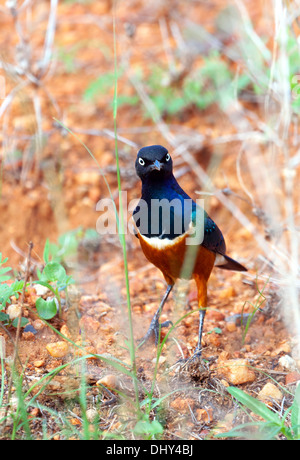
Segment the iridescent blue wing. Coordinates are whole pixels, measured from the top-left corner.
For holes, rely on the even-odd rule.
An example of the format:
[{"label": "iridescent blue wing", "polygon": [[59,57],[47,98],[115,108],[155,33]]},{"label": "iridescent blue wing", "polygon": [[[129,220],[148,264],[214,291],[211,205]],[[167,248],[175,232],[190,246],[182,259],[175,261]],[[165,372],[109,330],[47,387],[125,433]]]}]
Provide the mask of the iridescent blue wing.
[{"label": "iridescent blue wing", "polygon": [[224,238],[221,231],[215,223],[202,208],[195,204],[192,217],[193,225],[198,225],[202,232],[201,244],[210,251],[224,255],[226,252],[226,247]]}]

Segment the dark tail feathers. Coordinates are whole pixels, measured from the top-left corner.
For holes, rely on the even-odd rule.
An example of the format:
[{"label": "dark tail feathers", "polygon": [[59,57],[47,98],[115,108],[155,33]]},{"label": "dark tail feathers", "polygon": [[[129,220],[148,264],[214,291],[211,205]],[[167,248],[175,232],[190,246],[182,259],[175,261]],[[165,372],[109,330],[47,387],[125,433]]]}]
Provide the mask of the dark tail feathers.
[{"label": "dark tail feathers", "polygon": [[242,265],[238,262],[234,260],[228,256],[227,255],[223,255],[223,257],[227,260],[223,262],[225,263],[223,264],[217,265],[219,268],[236,271],[247,271],[247,269]]}]

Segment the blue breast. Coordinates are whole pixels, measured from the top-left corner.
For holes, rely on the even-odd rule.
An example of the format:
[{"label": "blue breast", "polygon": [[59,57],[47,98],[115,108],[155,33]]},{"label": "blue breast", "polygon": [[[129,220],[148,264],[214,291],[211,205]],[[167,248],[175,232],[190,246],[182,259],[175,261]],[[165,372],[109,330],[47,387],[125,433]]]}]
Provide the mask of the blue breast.
[{"label": "blue breast", "polygon": [[225,254],[226,249],[223,235],[215,223],[202,208],[201,208],[189,197],[179,185],[174,176],[172,175],[162,182],[156,182],[144,181],[142,185],[142,195],[141,199],[133,213],[133,217],[139,232],[149,238],[155,237],[172,240],[186,232],[189,228],[191,223],[195,224],[199,219],[200,214],[204,227],[203,240],[202,245],[214,252]]}]

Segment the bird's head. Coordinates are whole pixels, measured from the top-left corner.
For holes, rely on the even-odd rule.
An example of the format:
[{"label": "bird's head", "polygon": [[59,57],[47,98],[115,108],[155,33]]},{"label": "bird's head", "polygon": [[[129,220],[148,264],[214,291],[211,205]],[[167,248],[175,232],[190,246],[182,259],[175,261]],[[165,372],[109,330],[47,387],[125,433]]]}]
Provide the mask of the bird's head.
[{"label": "bird's head", "polygon": [[172,171],[173,167],[172,159],[166,148],[162,146],[158,145],[153,145],[151,146],[144,147],[139,150],[135,164],[136,172],[139,177],[143,180],[147,178],[155,180],[160,180],[172,175]]}]

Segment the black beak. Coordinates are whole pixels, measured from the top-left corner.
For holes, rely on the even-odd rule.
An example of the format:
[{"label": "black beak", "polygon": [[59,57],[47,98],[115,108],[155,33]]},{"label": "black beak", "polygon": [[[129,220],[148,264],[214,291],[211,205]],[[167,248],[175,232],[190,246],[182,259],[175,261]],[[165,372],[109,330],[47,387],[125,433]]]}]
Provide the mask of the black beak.
[{"label": "black beak", "polygon": [[154,160],[156,161],[151,165],[151,170],[156,170],[160,171],[162,165],[158,160]]}]

